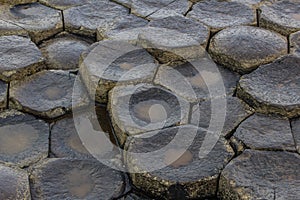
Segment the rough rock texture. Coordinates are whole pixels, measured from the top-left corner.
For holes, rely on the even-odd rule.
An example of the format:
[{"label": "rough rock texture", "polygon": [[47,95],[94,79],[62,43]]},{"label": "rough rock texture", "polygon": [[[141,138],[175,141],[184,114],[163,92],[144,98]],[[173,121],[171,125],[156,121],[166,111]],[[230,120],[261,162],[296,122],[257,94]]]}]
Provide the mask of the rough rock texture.
[{"label": "rough rock texture", "polygon": [[292,123],[291,122],[293,136],[296,144],[296,148],[299,154],[300,152],[300,118],[293,120]]},{"label": "rough rock texture", "polygon": [[90,46],[91,42],[87,40],[70,34],[64,33],[63,33],[52,39],[47,41],[43,43],[40,47],[42,52],[46,59],[46,64],[48,68],[53,69],[67,70],[71,69],[75,69],[79,67],[78,65],[79,61],[80,54]]},{"label": "rough rock texture", "polygon": [[28,166],[48,156],[48,148],[49,126],[45,122],[35,119],[32,115],[25,114],[12,110],[8,110],[0,113],[0,160],[3,162],[8,162],[16,164],[21,167]]},{"label": "rough rock texture", "polygon": [[7,93],[8,91],[7,84],[1,81],[0,82],[0,110],[4,109],[5,107],[6,109],[7,103]]},{"label": "rough rock texture", "polygon": [[252,106],[255,107],[258,112],[265,113],[269,113],[282,115],[288,117],[294,117],[300,115],[300,58],[290,55],[279,59],[274,62],[270,64],[259,67],[258,69],[251,73],[242,77],[239,83],[238,92],[238,96],[247,102]]},{"label": "rough rock texture", "polygon": [[260,26],[269,29],[273,30],[287,36],[288,35],[292,33],[300,30],[300,16],[299,12],[300,8],[300,5],[298,0],[286,0],[282,1],[275,1],[273,4],[269,5],[265,5],[260,8],[261,10],[259,21]]},{"label": "rough rock texture", "polygon": [[43,63],[44,61],[42,54],[35,44],[28,38],[17,36],[2,36],[0,39],[0,79],[5,81],[9,81],[18,79],[22,79],[25,75],[30,75],[40,70],[45,67]]},{"label": "rough rock texture", "polygon": [[219,30],[223,29],[227,27],[239,25],[254,25],[256,16],[255,10],[244,4],[233,2],[214,0],[205,0],[195,4],[191,12],[189,12],[187,16],[191,18],[195,19],[203,23],[211,28],[211,31],[215,32]]},{"label": "rough rock texture", "polygon": [[95,160],[84,160],[62,159],[50,159],[39,166],[36,166],[30,178],[33,182],[32,189],[32,195],[34,199],[42,199],[46,200],[59,199],[88,199],[86,200],[101,199],[106,200],[114,198],[120,195],[123,190],[123,178],[121,173],[106,166]]},{"label": "rough rock texture", "polygon": [[91,0],[39,0],[39,2],[50,7],[52,7],[56,9],[64,10],[70,8],[70,7],[74,7],[86,4]]},{"label": "rough rock texture", "polygon": [[286,152],[278,152],[262,151],[246,150],[244,153],[230,162],[223,171],[220,179],[219,194],[222,198],[221,199],[239,200],[258,199],[298,199],[300,190],[300,183],[299,185],[300,175],[299,171],[300,157],[298,154]]},{"label": "rough rock texture", "polygon": [[37,0],[0,0],[0,3],[5,3],[14,5],[17,4],[24,4],[37,2]]},{"label": "rough rock texture", "polygon": [[[233,152],[229,144],[222,138],[217,139],[217,142],[208,155],[203,158],[199,157],[199,150],[208,133],[203,130],[193,126],[180,126],[178,127],[165,129],[153,134],[152,132],[146,133],[147,136],[141,138],[137,137],[133,138],[127,142],[126,146],[129,152],[140,153],[149,153],[145,160],[141,159],[133,154],[127,153],[125,159],[130,170],[146,170],[149,165],[160,166],[160,162],[164,163],[166,167],[154,171],[142,173],[131,173],[130,176],[133,183],[136,187],[143,190],[160,199],[177,199],[200,198],[210,197],[214,196],[217,188],[218,176],[220,172],[233,156]],[[162,149],[165,148],[159,155],[154,155],[151,152]],[[191,140],[191,145],[185,146],[187,140]],[[195,138],[189,138],[194,134]],[[180,138],[174,139],[175,135]]]},{"label": "rough rock texture", "polygon": [[127,195],[125,195],[127,196],[120,199],[121,200],[152,200],[150,199],[154,200],[153,198],[149,198],[139,194],[131,193]]},{"label": "rough rock texture", "polygon": [[[88,102],[88,95],[85,89],[82,84],[78,84],[80,88],[77,92],[73,94],[73,89],[76,76],[66,71],[53,71],[43,71],[29,77],[20,81],[15,81],[11,83],[10,92],[10,107],[27,112],[40,116],[44,118],[55,118],[63,115],[69,112],[73,109],[76,109],[85,106]],[[72,104],[72,98],[73,100],[73,107]]]},{"label": "rough rock texture", "polygon": [[161,1],[153,0],[131,0],[129,3],[129,4],[131,8],[131,13],[132,13],[138,16],[146,17],[167,6],[173,2],[175,1],[173,0],[159,0]]},{"label": "rough rock texture", "polygon": [[290,52],[293,53],[300,55],[300,31],[297,32],[290,35]]},{"label": "rough rock texture", "polygon": [[236,26],[238,27],[229,28],[221,31],[216,34],[212,39],[210,44],[209,51],[212,57],[216,62],[221,63],[227,67],[235,71],[242,73],[247,73],[252,71],[262,64],[266,64],[287,53],[287,39],[279,34],[261,28],[249,26]]}]

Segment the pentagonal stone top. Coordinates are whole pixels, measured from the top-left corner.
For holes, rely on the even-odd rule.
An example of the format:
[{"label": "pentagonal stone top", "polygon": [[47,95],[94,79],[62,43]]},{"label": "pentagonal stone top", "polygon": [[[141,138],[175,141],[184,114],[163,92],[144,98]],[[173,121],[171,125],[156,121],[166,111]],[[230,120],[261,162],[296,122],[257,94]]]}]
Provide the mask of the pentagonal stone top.
[{"label": "pentagonal stone top", "polygon": [[173,0],[159,0],[161,1],[153,0],[131,0],[129,4],[131,7],[131,13],[132,13],[138,16],[146,17],[167,6],[173,2],[175,1]]},{"label": "pentagonal stone top", "polygon": [[64,10],[68,8],[82,5],[86,4],[91,0],[39,0],[39,2],[46,5],[50,7],[52,7],[56,9]]},{"label": "pentagonal stone top", "polygon": [[238,95],[246,101],[257,109],[257,111],[264,113],[271,113],[283,115],[288,117],[292,117],[296,116],[300,114],[300,57],[290,55],[282,58],[270,64],[259,67],[256,71],[242,77],[239,84]]},{"label": "pentagonal stone top", "polygon": [[300,8],[300,5],[298,0],[287,0],[283,1],[277,1],[270,5],[265,5],[260,8],[261,11],[260,16],[259,23],[261,27],[264,27],[275,31],[287,36],[288,35],[299,30],[300,30],[300,16],[299,12]]},{"label": "pentagonal stone top", "polygon": [[29,75],[35,72],[40,70],[43,66],[43,62],[44,60],[40,51],[37,47],[29,38],[17,36],[2,36],[0,39],[0,79],[5,81],[9,81],[18,79],[22,79],[25,75]]},{"label": "pentagonal stone top", "polygon": [[250,199],[297,199],[299,196],[300,187],[299,183],[300,175],[299,171],[300,157],[297,153],[281,152],[246,150],[243,154],[231,161],[222,172],[220,180],[219,193],[224,199],[239,199],[243,197]]},{"label": "pentagonal stone top", "polygon": [[283,55],[287,53],[287,42],[286,38],[274,32],[269,31],[261,28],[249,26],[236,26],[238,27],[229,28],[221,31],[214,36],[211,41],[209,49],[211,55],[216,62],[223,64],[235,71],[242,73],[246,73],[251,71],[255,69],[259,66],[270,62]]},{"label": "pentagonal stone top", "polygon": [[0,199],[17,199],[30,200],[31,198],[29,185],[28,174],[25,172],[18,169],[13,168],[2,165],[0,165]]},{"label": "pentagonal stone top", "polygon": [[296,144],[296,148],[299,154],[300,152],[300,120],[299,118],[294,120],[293,119],[292,124],[291,122],[293,136]]},{"label": "pentagonal stone top", "polygon": [[0,82],[0,110],[6,107],[7,101],[7,93],[8,95],[7,91],[8,93],[7,89],[8,90],[7,84],[1,81]]},{"label": "pentagonal stone top", "polygon": [[193,7],[192,11],[188,13],[187,17],[193,18],[201,22],[210,27],[212,31],[217,31],[224,28],[232,26],[241,25],[251,25],[255,24],[255,17],[256,15],[255,10],[247,6],[247,5],[235,2],[231,2],[214,0],[206,0],[195,4]]},{"label": "pentagonal stone top", "polygon": [[85,5],[70,8],[63,11],[64,15],[64,19],[66,30],[74,33],[88,36],[92,36],[94,37],[96,33],[96,29],[101,26],[105,26],[105,25],[117,20],[121,17],[129,14],[128,9],[115,3],[107,1],[93,1]]},{"label": "pentagonal stone top", "polygon": [[[220,172],[234,155],[233,151],[228,143],[222,138],[218,139],[210,152],[204,157],[199,157],[199,153],[202,145],[204,143],[207,132],[194,126],[180,126],[147,133],[139,137],[135,137],[128,141],[125,146],[128,147],[125,159],[128,167],[133,172],[130,174],[133,184],[139,189],[141,189],[153,195],[163,197],[163,199],[203,198],[213,196],[217,188],[217,180]],[[164,168],[149,172],[147,172],[148,167],[152,166],[156,166],[166,165]],[[139,153],[148,153],[148,156],[139,156]],[[132,173],[140,171],[147,171],[141,174]],[[153,151],[163,151],[158,154]],[[191,140],[189,146],[187,141]],[[130,152],[138,154],[130,154]],[[140,158],[147,158],[145,160]]]},{"label": "pentagonal stone top", "polygon": [[110,168],[95,160],[85,160],[63,159],[50,159],[34,169],[30,178],[33,182],[32,189],[32,196],[36,199],[43,199],[47,200],[56,199],[101,199],[106,200],[118,197],[123,191],[123,178],[121,173]]},{"label": "pentagonal stone top", "polygon": [[21,167],[27,166],[40,160],[48,156],[48,148],[49,126],[45,122],[35,119],[32,115],[25,114],[12,110],[8,110],[0,113],[0,160],[3,162],[7,162],[14,163]]},{"label": "pentagonal stone top", "polygon": [[151,84],[140,84],[136,85],[117,86],[109,93],[109,107],[108,107],[114,128],[121,144],[124,144],[127,135],[134,135],[149,131],[171,126],[188,123],[187,122],[189,111],[189,104],[188,102],[165,89]]},{"label": "pentagonal stone top", "polygon": [[63,26],[61,12],[57,10],[47,7],[38,3],[34,3],[30,4],[22,4],[11,7],[7,5],[1,5],[0,8],[1,11],[0,18],[7,23],[1,23],[0,30],[0,35],[9,34],[9,35],[16,34],[24,34],[24,32],[28,33],[34,42],[38,42],[51,36],[63,30]]},{"label": "pentagonal stone top", "polygon": [[[76,76],[66,71],[43,71],[20,81],[15,81],[11,83],[10,92],[10,106],[45,118],[55,118],[60,116],[74,109],[84,106],[88,103],[88,96],[86,91],[81,83],[76,81],[78,89],[73,95],[73,89]],[[72,98],[74,99],[73,106],[72,105]]]},{"label": "pentagonal stone top", "polygon": [[290,126],[290,123],[288,119],[283,119],[271,117],[256,114],[251,116],[242,123],[237,129],[234,136],[240,140],[248,147],[252,149],[263,150],[286,150],[295,151],[295,145],[293,137]]},{"label": "pentagonal stone top", "polygon": [[290,49],[291,53],[294,53],[300,55],[300,31],[297,32],[290,35]]},{"label": "pentagonal stone top", "polygon": [[91,42],[82,38],[70,34],[64,33],[62,33],[55,38],[47,41],[43,43],[40,47],[42,52],[46,59],[46,63],[48,68],[53,69],[59,69],[64,70],[75,69],[79,67],[79,60],[80,54],[90,46]]}]

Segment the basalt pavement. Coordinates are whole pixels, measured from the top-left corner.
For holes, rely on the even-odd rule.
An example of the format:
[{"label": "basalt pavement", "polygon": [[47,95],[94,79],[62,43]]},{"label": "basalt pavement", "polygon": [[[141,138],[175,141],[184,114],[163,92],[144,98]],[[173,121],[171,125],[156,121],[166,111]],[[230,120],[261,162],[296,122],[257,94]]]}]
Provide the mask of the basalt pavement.
[{"label": "basalt pavement", "polygon": [[[0,200],[47,199],[214,199],[253,199],[300,200],[300,4],[298,0],[156,0],[0,0]],[[169,163],[163,168],[148,172],[133,173],[144,165],[129,154],[113,154],[112,163],[132,169],[126,173],[112,168],[94,158],[78,135],[74,119],[84,115],[94,125],[94,131],[104,135],[122,149],[135,152],[150,152],[163,147],[174,138],[179,129],[185,133],[196,132],[195,138],[187,149],[180,149],[176,143],[162,155],[162,162]],[[210,152],[204,157],[198,156],[206,135],[213,112],[213,99],[225,99],[225,122],[220,135]],[[215,64],[221,79],[210,68],[200,72],[184,57],[205,64],[209,55],[210,64]],[[224,86],[223,96],[211,96],[209,86],[216,86],[221,81]],[[109,59],[120,53],[119,40],[127,42],[122,47],[131,49],[109,63]],[[157,133],[149,123],[161,121],[166,122]],[[97,103],[92,105],[97,114],[92,116],[88,110],[92,98]],[[98,53],[90,62],[86,62],[96,48]],[[96,146],[105,146],[102,140],[94,140]],[[199,120],[192,119],[193,115],[199,115]],[[189,140],[184,133],[181,140]],[[73,90],[75,82],[78,89]]]}]

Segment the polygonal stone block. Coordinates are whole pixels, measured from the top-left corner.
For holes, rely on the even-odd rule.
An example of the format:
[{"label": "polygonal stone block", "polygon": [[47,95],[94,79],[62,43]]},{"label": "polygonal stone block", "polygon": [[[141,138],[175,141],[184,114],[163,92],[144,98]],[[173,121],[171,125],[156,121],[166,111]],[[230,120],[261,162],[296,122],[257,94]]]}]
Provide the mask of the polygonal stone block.
[{"label": "polygonal stone block", "polygon": [[266,64],[287,53],[287,42],[286,38],[274,32],[260,28],[256,27],[248,26],[236,26],[238,27],[229,28],[221,31],[216,34],[212,39],[210,43],[209,51],[213,59],[217,62],[222,64],[235,71],[242,73],[247,73],[252,71],[262,64]]},{"label": "polygonal stone block", "polygon": [[0,110],[4,109],[4,107],[5,109],[7,105],[7,101],[8,89],[7,84],[1,81],[0,82]]},{"label": "polygonal stone block", "polygon": [[238,96],[255,108],[258,112],[265,113],[269,114],[269,113],[282,115],[288,117],[294,117],[300,115],[300,69],[300,58],[292,55],[287,56],[283,57],[270,64],[259,67],[258,69],[251,73],[243,76],[240,80],[238,90]]},{"label": "polygonal stone block", "polygon": [[299,154],[300,152],[300,120],[299,118],[294,120],[291,123],[293,136],[296,144],[296,148]]},{"label": "polygonal stone block", "polygon": [[29,166],[29,165],[38,161],[48,156],[48,146],[49,128],[48,124],[40,120],[35,119],[32,115],[24,114],[14,110],[8,110],[0,113],[0,160],[3,162],[7,162],[16,164],[21,167]]},{"label": "polygonal stone block", "polygon": [[[63,115],[69,112],[73,109],[77,109],[81,107],[86,106],[89,102],[88,95],[85,89],[82,84],[78,84],[79,89],[73,95],[73,89],[76,75],[70,73],[66,71],[53,71],[43,71],[29,77],[21,81],[17,81],[11,82],[10,93],[10,107],[25,111],[44,118],[48,118],[52,119]],[[72,101],[74,98],[73,104],[72,106]]]},{"label": "polygonal stone block", "polygon": [[[146,137],[134,137],[126,143],[127,151],[125,155],[126,163],[130,171],[131,180],[135,187],[161,199],[192,199],[214,197],[217,189],[218,181],[218,177],[221,171],[233,156],[234,154],[229,144],[222,138],[217,139],[216,143],[205,157],[200,157],[199,154],[202,144],[205,140],[206,134],[211,134],[194,126],[180,126],[143,134]],[[150,166],[154,167],[159,166],[164,167],[155,170],[147,171],[152,168]],[[147,155],[143,156],[138,155],[146,152]],[[186,143],[191,139],[190,146]],[[155,151],[161,151],[156,154]],[[142,173],[133,173],[135,172],[144,172]]]},{"label": "polygonal stone block", "polygon": [[0,39],[0,79],[6,81],[10,81],[18,79],[22,79],[25,75],[30,75],[40,70],[45,67],[43,63],[44,61],[42,54],[35,44],[28,38],[17,36],[2,36]]},{"label": "polygonal stone block", "polygon": [[56,9],[63,10],[67,9],[71,7],[81,6],[82,5],[86,4],[91,0],[39,0],[39,2],[45,5]]},{"label": "polygonal stone block", "polygon": [[300,31],[297,32],[290,35],[290,52],[295,54],[300,55]]},{"label": "polygonal stone block", "polygon": [[300,157],[298,154],[281,151],[276,152],[270,151],[266,151],[246,150],[244,153],[233,160],[226,166],[221,175],[219,190],[219,195],[223,200],[258,199],[298,199],[300,190],[299,180],[300,178],[299,168],[300,162]]},{"label": "polygonal stone block", "polygon": [[32,188],[32,195],[34,199],[43,199],[47,200],[58,199],[98,199],[109,200],[118,197],[123,191],[124,186],[123,183],[123,177],[121,173],[108,167],[96,160],[85,160],[63,159],[49,159],[49,160],[35,167],[30,178],[33,183]]}]

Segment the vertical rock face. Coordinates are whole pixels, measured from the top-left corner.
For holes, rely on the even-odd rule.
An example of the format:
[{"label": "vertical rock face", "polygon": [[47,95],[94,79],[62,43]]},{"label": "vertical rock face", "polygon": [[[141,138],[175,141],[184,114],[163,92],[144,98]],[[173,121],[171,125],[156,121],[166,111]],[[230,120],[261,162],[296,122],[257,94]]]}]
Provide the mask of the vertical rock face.
[{"label": "vertical rock face", "polygon": [[290,35],[290,52],[292,53],[296,53],[294,54],[300,55],[300,31],[297,32]]},{"label": "vertical rock face", "polygon": [[293,120],[291,124],[292,126],[292,131],[294,139],[296,144],[296,148],[299,154],[300,152],[300,118]]},{"label": "vertical rock face", "polygon": [[8,91],[7,84],[1,81],[0,82],[0,112],[3,109],[5,109],[7,105],[7,96],[8,92],[7,94]]}]

